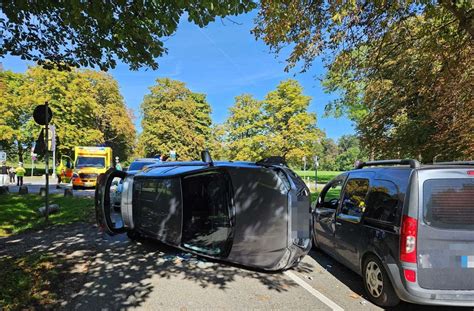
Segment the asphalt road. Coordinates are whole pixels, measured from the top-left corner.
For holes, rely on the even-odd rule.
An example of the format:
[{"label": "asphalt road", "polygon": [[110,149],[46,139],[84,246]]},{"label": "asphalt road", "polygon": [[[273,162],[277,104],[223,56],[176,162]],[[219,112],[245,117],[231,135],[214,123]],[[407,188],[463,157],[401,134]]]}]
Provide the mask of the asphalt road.
[{"label": "asphalt road", "polygon": [[[35,176],[31,177],[26,175],[24,178],[24,186],[28,186],[28,192],[32,194],[39,194],[41,187],[45,187],[45,176]],[[50,177],[49,182],[49,193],[56,194],[64,194],[64,189],[68,188],[71,189],[71,185],[67,184],[60,184],[60,188],[57,188],[57,181],[54,177]],[[74,196],[85,197],[93,197],[96,189],[81,189],[79,190],[73,190]],[[19,187],[13,184],[8,185],[10,193],[18,193]]]},{"label": "asphalt road", "polygon": [[[147,240],[132,242],[123,235],[113,238],[103,237],[107,242],[91,264],[87,279],[81,290],[74,295],[71,306],[77,309],[118,309],[127,308],[149,310],[176,309],[236,309],[333,310],[381,310],[366,300],[364,296],[361,278],[323,253],[313,249],[297,268],[281,273],[264,273],[222,263],[210,261],[178,251],[155,242]],[[446,310],[446,308],[421,306],[403,303],[394,310]]]}]

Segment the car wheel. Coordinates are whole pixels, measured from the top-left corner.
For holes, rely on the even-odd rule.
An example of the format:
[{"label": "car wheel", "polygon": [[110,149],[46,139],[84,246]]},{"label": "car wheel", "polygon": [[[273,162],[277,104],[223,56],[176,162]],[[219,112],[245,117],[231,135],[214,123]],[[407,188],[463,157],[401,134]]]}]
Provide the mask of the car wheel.
[{"label": "car wheel", "polygon": [[397,305],[400,301],[399,297],[396,294],[387,273],[384,268],[381,262],[377,257],[371,255],[367,257],[364,263],[363,274],[364,286],[369,299],[374,303],[382,307],[392,307]]}]

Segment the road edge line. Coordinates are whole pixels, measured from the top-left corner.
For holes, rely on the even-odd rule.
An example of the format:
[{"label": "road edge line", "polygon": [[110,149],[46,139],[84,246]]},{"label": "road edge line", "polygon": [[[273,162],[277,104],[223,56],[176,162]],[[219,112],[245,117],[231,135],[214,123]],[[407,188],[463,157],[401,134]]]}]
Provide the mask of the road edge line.
[{"label": "road edge line", "polygon": [[344,309],[338,305],[333,301],[327,297],[307,283],[302,279],[295,274],[290,271],[285,271],[284,274],[291,278],[294,281],[303,288],[310,293],[327,306],[333,310],[338,311],[343,311]]}]

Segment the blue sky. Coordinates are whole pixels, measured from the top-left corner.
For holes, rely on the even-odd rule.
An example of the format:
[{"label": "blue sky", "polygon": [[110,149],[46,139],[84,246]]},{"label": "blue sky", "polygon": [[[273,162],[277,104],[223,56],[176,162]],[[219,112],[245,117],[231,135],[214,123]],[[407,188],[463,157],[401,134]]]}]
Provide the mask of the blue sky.
[{"label": "blue sky", "polygon": [[[176,33],[164,42],[169,54],[158,59],[159,69],[155,71],[149,70],[130,71],[127,64],[120,63],[110,73],[117,79],[126,103],[135,113],[137,127],[140,131],[140,120],[139,107],[144,95],[149,92],[148,87],[152,86],[158,77],[167,77],[183,81],[193,91],[207,94],[207,98],[212,108],[212,118],[214,122],[221,123],[227,118],[229,107],[233,104],[235,96],[245,93],[253,94],[256,98],[261,99],[270,91],[275,89],[281,80],[293,78],[299,81],[304,89],[304,93],[313,98],[309,110],[317,113],[319,127],[326,131],[328,137],[336,139],[345,134],[353,133],[353,128],[350,121],[344,118],[323,118],[324,106],[333,96],[324,93],[318,79],[324,74],[324,69],[320,61],[316,61],[308,72],[301,74],[297,72],[284,73],[285,55],[275,56],[261,40],[257,41],[249,31],[253,28],[255,11],[248,14],[230,18],[238,24],[225,19],[218,19],[213,23],[202,29],[183,18]],[[23,73],[29,64],[16,57],[8,56],[0,61],[5,69]]]}]

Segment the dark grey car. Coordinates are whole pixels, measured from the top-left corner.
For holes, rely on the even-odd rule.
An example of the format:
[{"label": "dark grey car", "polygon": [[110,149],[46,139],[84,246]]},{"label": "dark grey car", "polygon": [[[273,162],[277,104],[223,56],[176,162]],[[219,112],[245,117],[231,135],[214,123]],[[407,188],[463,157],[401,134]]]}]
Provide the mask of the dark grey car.
[{"label": "dark grey car", "polygon": [[[423,304],[474,306],[474,162],[440,164],[421,166],[416,160],[389,160],[361,163],[357,169],[342,174],[327,184],[317,201],[313,216],[314,227],[313,234],[314,243],[324,251],[362,276],[368,297],[379,306],[394,306],[401,300]],[[387,166],[391,164],[408,166]],[[381,165],[388,167],[368,167]]]},{"label": "dark grey car", "polygon": [[[111,169],[100,178],[96,190],[96,208],[98,224],[109,234],[114,234],[126,232],[132,237],[141,236],[155,239],[178,248],[204,256],[266,270],[280,270],[290,268],[296,264],[307,254],[311,247],[311,232],[310,193],[304,182],[281,161],[271,158],[256,163],[244,162],[213,162],[208,154],[203,154],[203,161],[189,162],[165,162],[150,166],[133,175]],[[111,214],[109,189],[113,178],[123,178],[123,188],[120,207],[122,221],[112,220]]]}]

